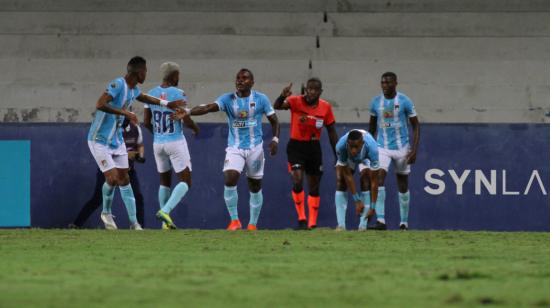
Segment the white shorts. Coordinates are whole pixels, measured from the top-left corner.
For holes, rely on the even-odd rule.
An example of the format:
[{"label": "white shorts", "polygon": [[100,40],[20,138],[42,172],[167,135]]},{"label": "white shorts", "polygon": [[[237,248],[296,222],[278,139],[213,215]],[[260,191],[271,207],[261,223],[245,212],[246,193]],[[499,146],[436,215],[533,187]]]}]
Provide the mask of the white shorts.
[{"label": "white shorts", "polygon": [[[353,162],[348,160],[346,164],[345,164],[338,162],[337,162],[336,166],[348,166],[351,170],[355,170],[356,166],[356,163]],[[359,172],[361,172],[366,169],[370,169],[370,162],[367,160],[358,165]]]},{"label": "white shorts", "polygon": [[396,174],[408,175],[410,172],[410,165],[407,161],[407,156],[409,152],[409,145],[399,150],[390,150],[380,147],[378,148],[379,152],[379,159],[381,168],[388,172],[390,164],[392,161],[394,166]]},{"label": "white shorts", "polygon": [[191,160],[187,144],[185,139],[164,143],[154,143],[153,145],[155,161],[156,161],[157,171],[160,173],[164,173],[170,171],[172,167],[177,174],[187,168],[191,171]]},{"label": "white shorts", "polygon": [[88,141],[88,145],[91,152],[98,166],[103,173],[114,168],[125,169],[129,168],[128,157],[126,147],[124,143],[120,145],[117,149],[112,149],[105,145],[91,141]]},{"label": "white shorts", "polygon": [[259,179],[263,178],[264,165],[265,161],[263,149],[263,143],[258,145],[251,149],[247,150],[231,147],[226,147],[226,154],[223,171],[230,170],[235,170],[241,173],[246,167],[246,171],[247,177],[254,179]]}]

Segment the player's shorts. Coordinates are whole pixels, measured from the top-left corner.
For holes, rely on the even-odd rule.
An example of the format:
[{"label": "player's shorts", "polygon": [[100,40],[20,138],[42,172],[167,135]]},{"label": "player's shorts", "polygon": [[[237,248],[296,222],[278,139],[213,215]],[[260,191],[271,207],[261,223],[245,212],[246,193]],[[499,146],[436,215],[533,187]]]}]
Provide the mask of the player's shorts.
[{"label": "player's shorts", "polygon": [[379,152],[380,167],[388,172],[390,164],[392,162],[397,174],[408,175],[410,172],[410,165],[407,161],[407,156],[409,152],[409,145],[399,150],[391,150],[380,147],[378,148]]},{"label": "player's shorts", "polygon": [[262,143],[250,149],[241,149],[234,147],[227,147],[223,170],[224,172],[228,170],[235,170],[240,173],[246,170],[247,177],[254,179],[262,179],[263,177],[265,161],[263,147],[263,143]]},{"label": "player's shorts", "polygon": [[192,169],[190,156],[186,140],[182,139],[176,141],[164,143],[154,143],[153,145],[155,161],[156,161],[157,171],[160,173],[164,173],[170,171],[172,167],[176,173],[181,172],[187,168],[191,171]]},{"label": "player's shorts", "polygon": [[114,168],[123,169],[129,168],[128,156],[125,144],[121,144],[118,148],[114,149],[102,144],[92,141],[88,141],[88,145],[91,152],[99,168],[103,173]]},{"label": "player's shorts", "polygon": [[[355,162],[348,160],[345,164],[338,161],[337,160],[336,166],[347,166],[353,171],[356,169],[357,165]],[[359,173],[366,169],[371,169],[370,164],[371,163],[367,160],[364,161],[358,164]]]},{"label": "player's shorts", "polygon": [[320,142],[316,140],[314,141],[301,141],[290,139],[287,146],[287,152],[289,171],[295,169],[302,168],[309,175],[322,175],[323,171],[322,166],[322,154]]}]

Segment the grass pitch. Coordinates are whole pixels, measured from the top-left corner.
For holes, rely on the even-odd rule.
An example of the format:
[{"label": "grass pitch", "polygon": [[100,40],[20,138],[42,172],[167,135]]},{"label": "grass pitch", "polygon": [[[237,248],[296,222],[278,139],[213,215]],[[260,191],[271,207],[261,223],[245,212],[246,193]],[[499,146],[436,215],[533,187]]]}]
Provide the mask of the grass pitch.
[{"label": "grass pitch", "polygon": [[43,307],[154,307],[171,306],[206,307],[367,306],[422,307],[499,305],[504,306],[550,306],[550,233],[429,232],[337,232],[325,229],[308,232],[280,231],[239,232],[184,230],[169,232],[154,231],[52,230],[0,230],[0,307],[38,306]]}]

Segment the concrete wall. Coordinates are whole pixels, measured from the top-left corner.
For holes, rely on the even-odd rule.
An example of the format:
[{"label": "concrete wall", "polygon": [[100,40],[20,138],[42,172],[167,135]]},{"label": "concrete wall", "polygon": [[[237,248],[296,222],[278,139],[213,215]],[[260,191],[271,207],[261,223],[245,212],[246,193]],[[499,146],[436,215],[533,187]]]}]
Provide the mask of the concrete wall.
[{"label": "concrete wall", "polygon": [[[368,122],[368,105],[371,97],[377,94],[380,74],[391,69],[399,75],[399,88],[415,100],[422,122],[541,122],[550,106],[550,72],[547,65],[550,51],[550,3],[546,1],[453,1],[449,0],[343,1],[145,1],[77,1],[15,1],[1,0],[0,5],[0,90],[4,94],[0,99],[0,122],[89,122],[94,109],[95,101],[110,80],[123,74],[125,65],[131,56],[138,54],[149,59],[149,77],[143,89],[151,88],[159,82],[158,67],[165,60],[180,62],[183,70],[182,86],[188,93],[192,104],[210,102],[223,92],[232,91],[235,72],[243,66],[252,69],[256,77],[256,88],[274,99],[286,83],[294,82],[297,94],[301,85],[309,76],[319,76],[325,83],[324,97],[332,102],[339,122]],[[221,114],[204,117],[204,121],[223,121]]]}]

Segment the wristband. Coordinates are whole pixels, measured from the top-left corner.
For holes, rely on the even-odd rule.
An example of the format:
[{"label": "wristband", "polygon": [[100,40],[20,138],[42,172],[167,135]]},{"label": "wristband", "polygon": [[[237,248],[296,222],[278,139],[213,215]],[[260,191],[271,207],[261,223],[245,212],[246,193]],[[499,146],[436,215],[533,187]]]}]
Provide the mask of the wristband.
[{"label": "wristband", "polygon": [[272,138],[272,141],[278,143],[279,143],[279,138],[275,136],[275,137]]},{"label": "wristband", "polygon": [[353,194],[352,197],[355,203],[356,202],[361,201],[361,194],[359,193],[355,193],[357,194]]},{"label": "wristband", "polygon": [[160,105],[166,107],[167,107],[168,103],[168,101],[166,100],[162,100],[161,98],[160,103]]}]

